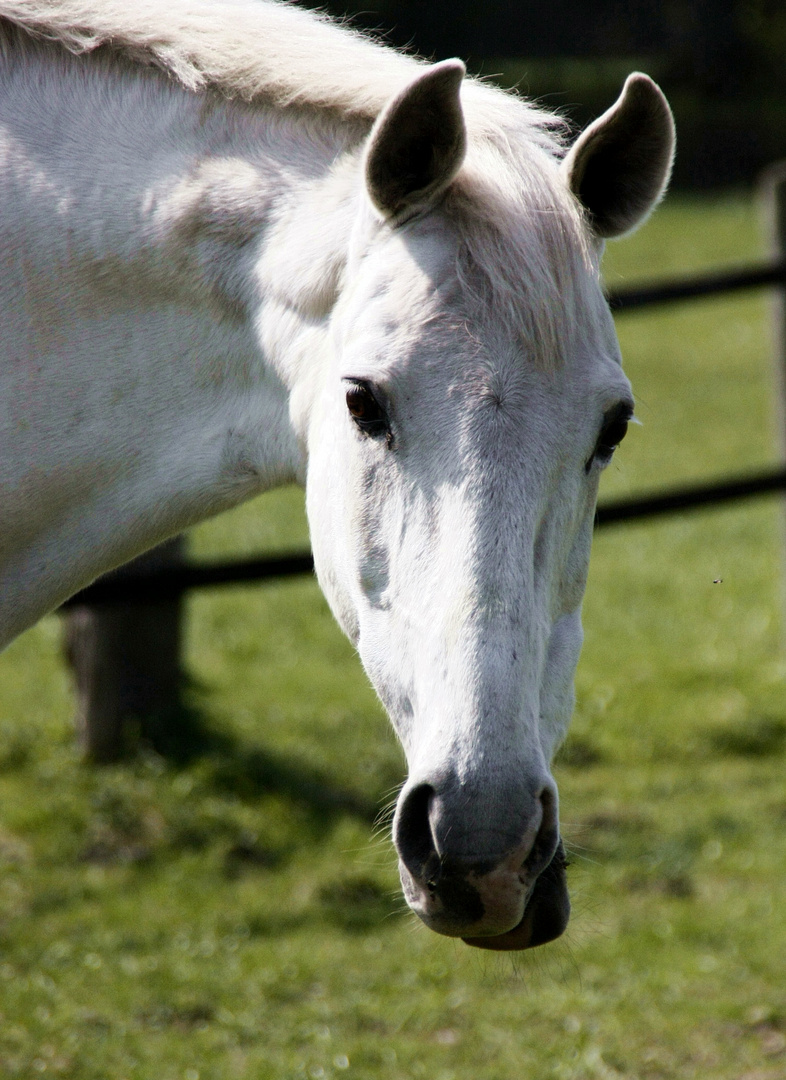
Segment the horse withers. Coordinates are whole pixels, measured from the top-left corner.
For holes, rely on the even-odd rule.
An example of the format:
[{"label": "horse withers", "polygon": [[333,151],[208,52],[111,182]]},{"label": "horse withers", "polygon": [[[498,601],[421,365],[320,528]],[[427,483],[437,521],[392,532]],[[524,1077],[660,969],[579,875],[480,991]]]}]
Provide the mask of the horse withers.
[{"label": "horse withers", "polygon": [[5,643],[98,575],[192,524],[280,482],[304,481],[317,575],[337,619],[354,644],[404,746],[409,770],[392,823],[404,893],[411,908],[434,930],[491,949],[524,949],[560,935],[569,915],[555,785],[549,763],[568,726],[582,632],[580,618],[599,475],[624,435],[634,407],[597,270],[604,240],[633,229],[659,201],[673,154],[673,125],[666,99],[646,75],[630,75],[616,104],[564,151],[562,121],[520,99],[468,78],[460,60],[424,64],[290,5],[263,0],[140,0],[132,5],[113,0],[0,0],[0,439],[0,633]]}]

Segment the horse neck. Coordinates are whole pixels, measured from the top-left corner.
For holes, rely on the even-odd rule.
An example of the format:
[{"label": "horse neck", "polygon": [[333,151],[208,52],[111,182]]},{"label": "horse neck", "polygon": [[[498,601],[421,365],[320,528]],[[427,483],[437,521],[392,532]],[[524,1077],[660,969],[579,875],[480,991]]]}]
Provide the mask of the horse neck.
[{"label": "horse neck", "polygon": [[[58,258],[72,269],[78,261],[107,287],[132,278],[135,294],[144,289],[212,308],[219,317],[240,318],[267,296],[285,293],[287,301],[313,318],[330,305],[346,240],[348,202],[357,166],[356,150],[369,126],[316,107],[281,108],[226,99],[213,90],[197,95],[178,87],[156,70],[96,55],[74,57],[55,46],[28,42],[7,72],[0,65],[0,117],[25,156],[28,208],[34,211],[36,234],[46,242],[49,265]],[[252,266],[262,255],[264,266]]]},{"label": "horse neck", "polygon": [[[0,282],[0,305],[6,330],[0,346],[0,393],[20,408],[25,420],[0,418],[0,435],[7,448],[0,471],[4,544],[0,557],[0,584],[15,612],[7,633],[16,632],[94,576],[183,528],[272,486],[302,476],[304,453],[290,422],[290,391],[324,332],[348,225],[320,228],[337,206],[349,206],[346,182],[336,183],[337,162],[352,154],[353,134],[296,111],[277,112],[183,92],[153,70],[107,70],[105,60],[65,57],[41,47],[3,76],[0,116],[12,152],[0,163],[0,226],[6,268]],[[322,188],[332,193],[323,210]]]}]

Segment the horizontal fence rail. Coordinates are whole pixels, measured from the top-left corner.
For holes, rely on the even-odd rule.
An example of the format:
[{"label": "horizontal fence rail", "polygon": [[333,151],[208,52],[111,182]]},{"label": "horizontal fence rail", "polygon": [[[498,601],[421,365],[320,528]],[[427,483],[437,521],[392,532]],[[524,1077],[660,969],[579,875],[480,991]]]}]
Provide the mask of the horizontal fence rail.
[{"label": "horizontal fence rail", "polygon": [[786,467],[742,477],[725,479],[713,483],[681,487],[668,491],[610,501],[599,505],[596,512],[596,528],[624,522],[660,516],[685,510],[718,505],[744,498],[786,490]]},{"label": "horizontal fence rail", "polygon": [[[82,605],[106,605],[129,602],[155,602],[181,595],[190,589],[241,584],[312,573],[314,568],[312,554],[304,552],[277,558],[194,564],[148,571],[119,571],[100,579],[65,602],[64,608]],[[718,505],[744,498],[786,490],[786,467],[738,478],[731,478],[711,484],[688,486],[661,493],[607,501],[597,507],[595,524],[597,528],[625,522],[661,516],[689,509]]]},{"label": "horizontal fence rail", "polygon": [[609,306],[615,313],[663,304],[781,284],[786,284],[786,259],[757,266],[745,267],[688,276],[679,280],[660,283],[655,282],[631,288],[609,291],[608,296]]},{"label": "horizontal fence rail", "polygon": [[[100,579],[65,602],[63,608],[145,602],[153,603],[178,597],[191,589],[227,585],[237,585],[312,573],[314,568],[312,555],[307,551],[274,558],[183,565],[149,570],[120,570]],[[596,527],[655,517],[696,508],[713,506],[745,498],[786,490],[786,466],[743,477],[722,479],[661,492],[608,501],[597,507]],[[786,283],[786,259],[762,265],[688,276],[679,280],[611,291],[607,297],[612,310],[617,313],[679,301]]]},{"label": "horizontal fence rail", "polygon": [[156,602],[173,598],[195,588],[234,585],[313,573],[313,557],[308,551],[275,558],[198,563],[153,570],[119,570],[101,578],[64,602],[62,608],[136,602]]}]

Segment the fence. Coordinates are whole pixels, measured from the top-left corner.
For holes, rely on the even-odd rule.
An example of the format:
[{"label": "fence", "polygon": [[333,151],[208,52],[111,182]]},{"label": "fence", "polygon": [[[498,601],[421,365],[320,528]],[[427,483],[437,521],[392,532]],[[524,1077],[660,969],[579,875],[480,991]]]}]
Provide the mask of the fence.
[{"label": "fence", "polygon": [[[85,754],[93,760],[108,761],[122,755],[125,727],[130,718],[144,719],[145,715],[174,713],[179,707],[179,651],[182,598],[190,589],[253,583],[313,572],[313,559],[307,551],[278,558],[195,564],[184,563],[182,541],[179,537],[92,584],[66,602],[66,651],[75,675],[77,694],[77,727]],[[665,304],[771,286],[786,286],[786,162],[773,166],[763,178],[762,191],[777,257],[769,264],[706,274],[614,292],[608,297],[612,311],[623,313]],[[596,527],[600,527],[735,501],[744,498],[786,490],[786,465],[768,471],[601,503],[597,508]],[[776,329],[781,391],[786,387],[786,320],[781,289]]]}]

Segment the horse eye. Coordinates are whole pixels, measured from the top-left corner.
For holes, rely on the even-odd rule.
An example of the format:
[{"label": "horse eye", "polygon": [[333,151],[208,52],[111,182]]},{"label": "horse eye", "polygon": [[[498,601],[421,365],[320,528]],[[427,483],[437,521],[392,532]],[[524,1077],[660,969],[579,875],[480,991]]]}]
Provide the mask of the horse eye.
[{"label": "horse eye", "polygon": [[617,417],[605,425],[601,433],[598,444],[598,450],[603,451],[613,452],[625,437],[628,429],[628,422],[627,418]]},{"label": "horse eye", "polygon": [[614,452],[627,433],[629,422],[632,416],[632,409],[626,404],[620,404],[606,416],[592,456],[586,464],[585,468],[588,472],[595,459],[604,464],[609,462]]},{"label": "horse eye", "polygon": [[361,383],[353,383],[346,392],[346,403],[350,415],[356,424],[363,432],[372,436],[387,434],[388,424],[385,412],[367,386]]}]

